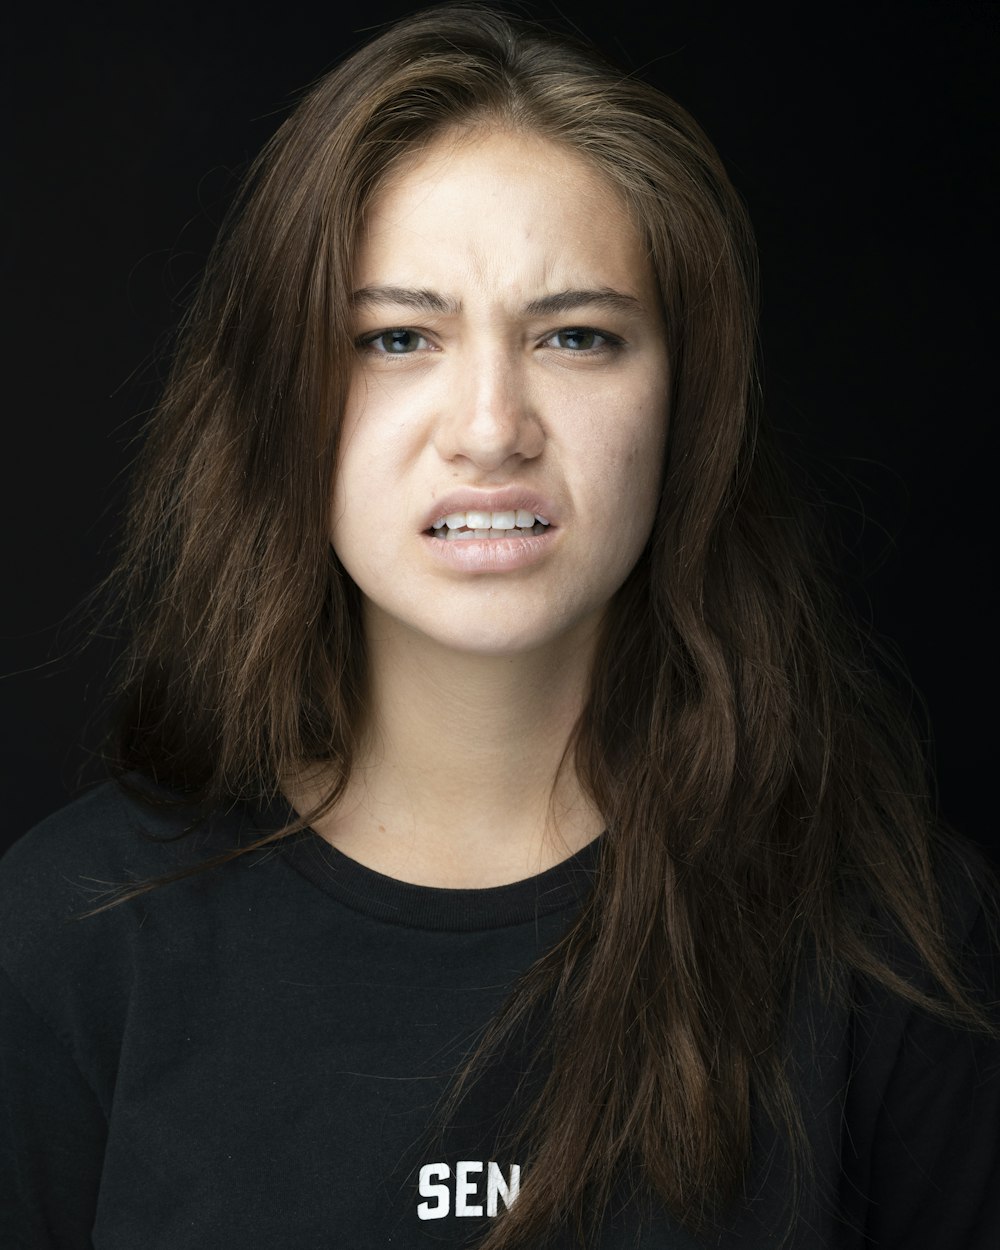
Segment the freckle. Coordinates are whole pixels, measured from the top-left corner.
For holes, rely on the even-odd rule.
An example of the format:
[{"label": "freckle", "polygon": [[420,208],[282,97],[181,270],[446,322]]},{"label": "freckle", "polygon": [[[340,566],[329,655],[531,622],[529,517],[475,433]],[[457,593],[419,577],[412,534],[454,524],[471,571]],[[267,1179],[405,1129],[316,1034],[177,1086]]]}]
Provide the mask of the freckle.
[{"label": "freckle", "polygon": [[379,824],[379,831],[380,833],[384,833],[386,832],[386,828],[383,824]]}]

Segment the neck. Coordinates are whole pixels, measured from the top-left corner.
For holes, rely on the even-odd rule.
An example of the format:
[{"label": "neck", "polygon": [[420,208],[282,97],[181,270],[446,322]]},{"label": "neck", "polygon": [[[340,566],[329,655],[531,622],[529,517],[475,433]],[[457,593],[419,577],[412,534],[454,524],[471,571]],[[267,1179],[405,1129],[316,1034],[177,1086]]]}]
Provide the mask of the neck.
[{"label": "neck", "polygon": [[[594,648],[594,637],[514,656],[462,654],[414,634],[369,631],[369,717],[362,749],[346,791],[335,808],[314,827],[342,852],[385,874],[416,883],[458,888],[499,885],[539,873],[575,852],[603,830],[602,818],[581,790],[567,745],[583,706]],[[288,790],[297,807],[318,799],[322,792],[319,778]]]}]

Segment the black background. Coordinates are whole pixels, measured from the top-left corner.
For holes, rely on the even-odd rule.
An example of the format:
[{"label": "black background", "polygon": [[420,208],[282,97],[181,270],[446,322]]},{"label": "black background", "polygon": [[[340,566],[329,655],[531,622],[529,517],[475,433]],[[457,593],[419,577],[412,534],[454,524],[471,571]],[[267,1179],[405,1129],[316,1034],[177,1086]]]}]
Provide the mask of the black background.
[{"label": "black background", "polygon": [[[709,2],[659,5],[524,5],[523,11],[580,30],[684,104],[710,133],[751,212],[761,248],[766,406],[797,461],[821,484],[830,521],[846,538],[844,565],[858,609],[901,654],[929,711],[942,811],[1000,861],[1000,841],[993,816],[995,617],[991,618],[997,369],[993,243],[996,218],[997,6],[973,2],[796,6]],[[96,736],[93,721],[110,649],[103,641],[79,650],[88,626],[78,604],[110,565],[126,471],[145,410],[157,395],[164,351],[239,175],[308,84],[363,39],[366,28],[425,6],[397,2],[346,10],[327,5],[95,7],[55,3],[7,25],[8,89],[3,274],[6,303],[3,652],[0,668],[4,723],[0,848],[70,796]]]}]

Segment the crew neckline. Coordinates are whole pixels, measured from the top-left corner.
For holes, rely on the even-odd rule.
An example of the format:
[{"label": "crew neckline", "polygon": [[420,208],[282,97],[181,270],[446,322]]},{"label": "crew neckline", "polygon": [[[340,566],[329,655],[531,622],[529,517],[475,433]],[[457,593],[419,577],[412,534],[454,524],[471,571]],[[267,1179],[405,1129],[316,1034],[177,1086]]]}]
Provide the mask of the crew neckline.
[{"label": "crew neckline", "polygon": [[[493,929],[533,922],[541,916],[581,903],[591,890],[605,836],[601,834],[571,856],[539,874],[509,884],[478,888],[452,888],[420,885],[396,879],[367,867],[334,847],[310,826],[282,840],[278,849],[287,863],[315,886],[353,910],[384,922],[417,929],[465,931]],[[294,808],[281,796],[257,814],[254,823],[262,827],[277,827],[295,818]]]}]

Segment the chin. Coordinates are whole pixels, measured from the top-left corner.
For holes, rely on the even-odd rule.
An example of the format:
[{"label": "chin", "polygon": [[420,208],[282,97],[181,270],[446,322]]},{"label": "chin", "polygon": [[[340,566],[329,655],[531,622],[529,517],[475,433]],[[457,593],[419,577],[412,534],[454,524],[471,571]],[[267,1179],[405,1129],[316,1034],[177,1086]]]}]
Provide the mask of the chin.
[{"label": "chin", "polygon": [[529,654],[546,648],[558,640],[558,635],[547,634],[543,631],[515,630],[496,628],[483,628],[473,631],[465,630],[455,634],[437,633],[431,636],[443,648],[465,656],[498,657],[512,657]]},{"label": "chin", "polygon": [[545,653],[561,658],[577,647],[586,646],[593,641],[600,613],[573,621],[559,620],[532,621],[521,614],[509,620],[499,616],[487,621],[479,622],[470,628],[470,618],[466,617],[461,626],[453,631],[439,628],[428,630],[428,635],[442,647],[466,656],[524,658],[534,653]]}]

